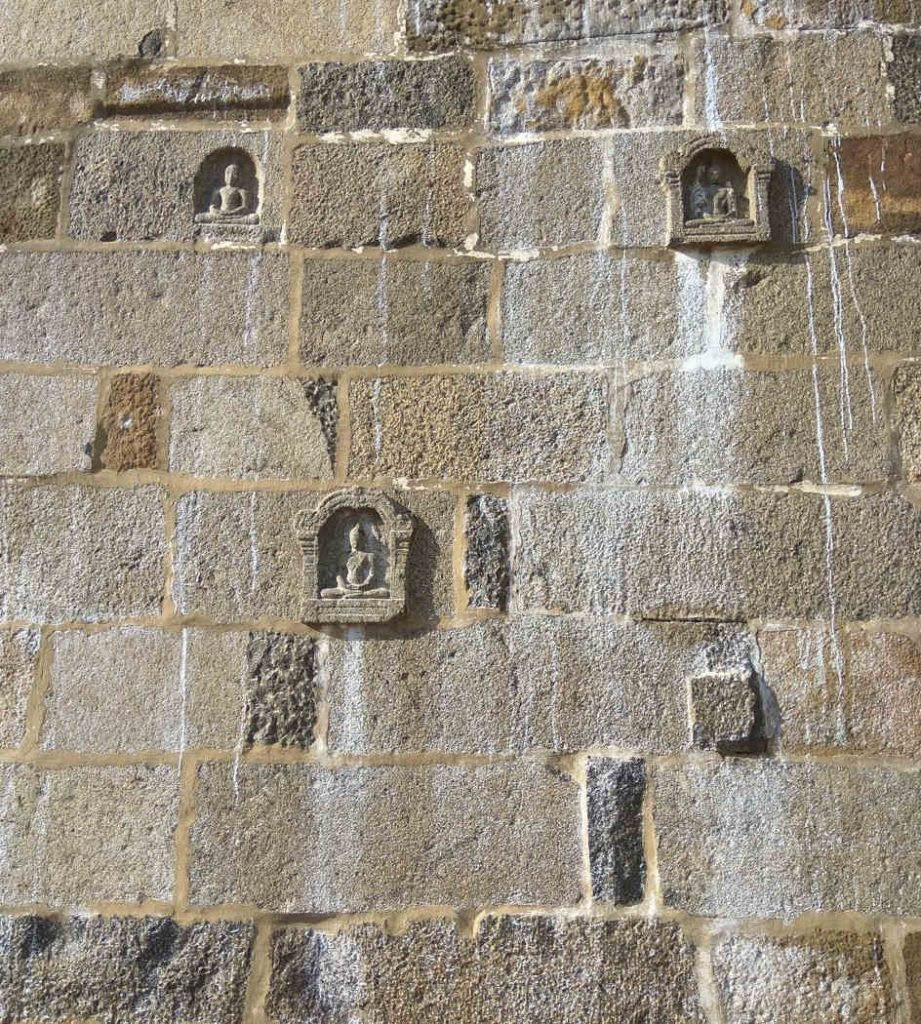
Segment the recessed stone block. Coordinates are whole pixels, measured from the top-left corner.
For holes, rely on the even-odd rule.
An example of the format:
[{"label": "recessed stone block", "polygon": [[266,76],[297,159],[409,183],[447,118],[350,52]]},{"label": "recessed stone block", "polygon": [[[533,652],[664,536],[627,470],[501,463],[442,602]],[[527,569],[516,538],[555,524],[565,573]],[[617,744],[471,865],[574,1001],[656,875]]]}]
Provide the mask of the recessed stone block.
[{"label": "recessed stone block", "polygon": [[916,1016],[921,1014],[921,932],[914,932],[906,936],[903,949],[909,989],[909,1004],[912,1011]]},{"label": "recessed stone block", "polygon": [[90,97],[90,68],[58,68],[43,66],[0,73],[0,135],[29,135],[52,130],[67,129],[90,119],[92,112]]},{"label": "recessed stone block", "polygon": [[587,762],[588,835],[593,899],[616,904],[636,904],[643,900],[646,869],[643,842],[643,804],[646,782],[645,766],[643,760],[618,761],[591,757]]},{"label": "recessed stone block", "polygon": [[53,238],[56,232],[60,205],[61,178],[64,168],[65,146],[57,143],[38,145],[23,145],[0,148],[0,243],[10,243],[29,240]]},{"label": "recessed stone block", "polygon": [[465,529],[466,541],[464,579],[468,595],[468,603],[472,607],[506,610],[510,581],[509,553],[510,531],[507,500],[494,495],[484,494],[468,498],[465,514]]},{"label": "recessed stone block", "polygon": [[270,745],[309,747],[313,740],[317,714],[317,698],[316,687],[319,668],[319,655],[317,644],[309,637],[271,633],[250,635],[246,653],[249,685],[244,715],[246,721],[245,746]]},{"label": "recessed stone block", "polygon": [[830,208],[827,215],[833,220],[837,232],[852,236],[864,232],[900,235],[921,232],[921,138],[913,133],[831,139],[826,148],[826,170],[830,183]]},{"label": "recessed stone block", "polygon": [[893,104],[896,118],[901,122],[916,123],[921,120],[921,93],[918,88],[921,83],[921,36],[904,34],[893,36],[891,40],[892,58],[887,67],[887,77],[894,91]]},{"label": "recessed stone block", "polygon": [[134,469],[155,469],[159,467],[159,438],[162,410],[159,378],[154,373],[138,374],[118,374],[109,379],[94,445],[94,461],[98,464],[93,468],[105,468],[116,472]]},{"label": "recessed stone block", "polygon": [[24,738],[28,700],[33,686],[40,641],[39,631],[32,629],[0,630],[0,747],[18,747]]}]

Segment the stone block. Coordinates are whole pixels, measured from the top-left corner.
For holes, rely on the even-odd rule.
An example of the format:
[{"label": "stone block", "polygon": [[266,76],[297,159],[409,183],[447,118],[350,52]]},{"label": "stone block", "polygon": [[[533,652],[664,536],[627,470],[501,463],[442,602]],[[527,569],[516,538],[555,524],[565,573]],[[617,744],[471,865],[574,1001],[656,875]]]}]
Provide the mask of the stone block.
[{"label": "stone block", "polygon": [[893,106],[896,119],[905,123],[916,123],[921,121],[921,93],[918,88],[921,81],[921,37],[914,35],[896,35],[891,38],[891,48],[892,56],[887,66],[887,77],[893,89]]},{"label": "stone block", "polygon": [[506,609],[510,582],[509,572],[510,529],[507,500],[494,495],[485,494],[468,497],[465,513],[465,543],[464,580],[470,607],[489,608],[502,611]]},{"label": "stone block", "polygon": [[174,839],[178,807],[178,776],[174,765],[85,766],[39,770],[27,766],[3,765],[0,769],[3,796],[0,800],[0,833],[8,860],[0,882],[0,897],[4,904],[43,903],[53,906],[108,902],[170,901],[173,897]]},{"label": "stone block", "polygon": [[303,265],[302,306],[300,325],[300,352],[304,364],[328,366],[403,364],[414,365],[487,362],[491,356],[487,330],[487,309],[491,268],[488,262],[476,260],[448,263],[399,260],[386,253],[378,260],[306,260]]},{"label": "stone block", "polygon": [[604,207],[603,152],[601,144],[592,140],[574,139],[482,148],[476,154],[475,183],[479,217],[479,248],[508,251],[598,241]]},{"label": "stone block", "polygon": [[914,364],[907,364],[897,368],[893,376],[895,419],[902,473],[909,482],[921,481],[921,404],[921,368]]},{"label": "stone block", "polygon": [[447,375],[418,378],[394,377],[355,380],[350,384],[351,440],[348,475],[358,478],[456,479],[489,481],[508,480],[547,480],[563,482],[601,479],[609,459],[607,381],[600,375],[563,373],[551,376],[516,374]]},{"label": "stone block", "polygon": [[167,918],[145,917],[67,917],[59,919],[30,916],[0,918],[0,950],[4,951],[0,971],[0,999],[10,1020],[130,1020],[136,1024],[168,1024],[180,1020],[189,1024],[209,1024],[214,1021],[238,1024],[242,1018],[253,933],[251,924],[217,921],[182,926]]},{"label": "stone block", "polygon": [[74,170],[70,196],[70,234],[77,239],[100,241],[149,240],[193,240],[208,226],[195,222],[196,214],[207,211],[213,192],[224,184],[223,174],[228,162],[250,161],[260,182],[259,225],[253,229],[262,241],[278,240],[281,227],[281,136],[269,131],[131,132],[100,129],[80,136],[74,146]]},{"label": "stone block", "polygon": [[0,375],[0,433],[5,441],[0,458],[0,472],[16,476],[43,475],[88,469],[90,464],[89,453],[95,426],[96,379],[88,376],[50,377],[12,373]]},{"label": "stone block", "polygon": [[531,61],[491,60],[488,66],[488,121],[492,130],[500,133],[578,129],[635,128],[683,123],[684,62],[678,51],[667,46],[653,48],[622,46],[613,57]]},{"label": "stone block", "polygon": [[606,747],[666,754],[689,749],[686,677],[740,664],[744,655],[726,655],[726,650],[745,645],[739,628],[692,623],[635,623],[620,625],[600,620],[517,616],[505,622],[482,622],[459,628],[434,631],[403,639],[329,640],[323,659],[329,707],[328,745],[332,752],[346,754],[383,754],[420,752],[509,753],[538,748],[564,752]]},{"label": "stone block", "polygon": [[919,13],[911,0],[837,0],[833,4],[823,0],[802,0],[795,4],[779,0],[751,0],[742,5],[741,12],[756,25],[772,29],[844,29],[856,27],[862,22],[873,21],[890,24],[920,25]]},{"label": "stone block", "polygon": [[[305,387],[306,381],[279,377],[227,377],[205,376],[175,381],[170,389],[171,408],[169,464],[170,471],[196,477],[228,477],[238,479],[330,479],[332,475],[329,441],[312,392]],[[331,449],[335,452],[334,435]]]},{"label": "stone block", "polygon": [[470,200],[464,188],[464,149],[458,145],[429,143],[394,144],[366,142],[354,144],[308,143],[298,146],[293,152],[292,183],[294,198],[288,221],[289,239],[295,243],[314,248],[376,246],[386,249],[416,243],[431,246],[460,247],[466,237]]},{"label": "stone block", "polygon": [[916,773],[862,765],[854,769],[837,764],[784,763],[765,760],[728,759],[720,763],[705,762],[659,765],[654,782],[654,813],[658,844],[658,863],[665,904],[700,916],[793,918],[809,912],[916,915],[921,904],[921,853],[915,840],[921,826]]},{"label": "stone block", "polygon": [[433,61],[363,61],[356,63],[327,62],[307,65],[299,69],[300,85],[296,122],[303,131],[314,133],[396,129],[456,129],[471,126],[474,114],[475,82],[471,61],[459,55]]},{"label": "stone block", "polygon": [[704,749],[714,749],[723,754],[764,752],[766,746],[758,680],[751,669],[714,672],[692,677],[688,680],[692,737],[695,745]]},{"label": "stone block", "polygon": [[24,739],[28,701],[33,687],[41,635],[34,629],[0,630],[0,747],[18,747]]},{"label": "stone block", "polygon": [[182,67],[138,61],[113,67],[106,70],[102,110],[107,116],[154,117],[199,117],[205,119],[278,120],[286,116],[290,94],[287,68],[275,65],[223,65],[208,67]]},{"label": "stone block", "polygon": [[246,650],[248,690],[243,715],[246,725],[243,741],[246,747],[257,745],[275,745],[308,748],[313,741],[317,715],[317,685],[319,680],[320,656],[317,644],[310,637],[264,633],[250,635]]},{"label": "stone block", "polygon": [[696,481],[715,483],[788,484],[802,481],[843,483],[883,480],[890,476],[889,434],[882,407],[884,389],[875,373],[862,365],[829,368],[763,372],[722,368],[656,373],[633,381],[626,387],[624,403],[624,445],[619,472],[631,483],[686,485]]},{"label": "stone block", "polygon": [[905,937],[903,952],[906,968],[909,993],[909,1007],[914,1016],[913,1020],[921,1016],[921,932],[913,932]]},{"label": "stone block", "polygon": [[[403,908],[415,905],[482,906],[488,904],[570,904],[578,901],[581,857],[577,786],[568,776],[542,765],[343,767],[331,771],[310,765],[208,764],[199,767],[196,795],[197,817],[190,834],[190,902],[195,905],[241,903],[276,912],[329,912]],[[266,842],[266,821],[272,822],[271,842]]]},{"label": "stone block", "polygon": [[720,993],[726,1019],[744,1021],[754,1024],[771,1024],[778,1020],[807,1020],[816,1024],[871,1024],[892,1019],[896,1012],[891,989],[892,982],[881,939],[877,935],[822,931],[809,936],[732,936],[717,944],[712,955],[714,973]]},{"label": "stone block", "polygon": [[921,232],[921,136],[904,133],[832,139],[827,145],[826,171],[830,184],[830,210],[827,216],[833,220],[836,232],[851,236],[862,233],[902,235]]},{"label": "stone block", "polygon": [[[193,492],[179,499],[177,511],[177,543],[174,599],[183,614],[198,614],[220,624],[255,619],[299,620],[302,595],[302,555],[293,521],[298,511],[315,505],[318,494],[257,492],[217,493]],[[415,517],[407,571],[407,610],[405,624],[430,620],[436,616],[450,614],[453,606],[452,560],[455,498],[443,492],[397,491],[392,496]]]},{"label": "stone block", "polygon": [[921,539],[921,518],[909,502],[894,495],[825,498],[816,494],[734,493],[713,490],[665,492],[572,492],[564,495],[521,492],[515,500],[519,536],[512,565],[513,609],[628,613],[656,617],[699,617],[731,619],[828,617],[833,601],[840,619],[915,615],[921,601],[911,554]]},{"label": "stone block", "polygon": [[476,1024],[487,1021],[513,1021],[530,1024],[600,1024],[611,1021],[643,1021],[647,1024],[700,1024],[704,1020],[694,981],[694,951],[675,924],[634,920],[566,920],[542,916],[514,917],[486,917],[473,938],[461,937],[451,922],[434,920],[411,923],[403,932],[392,934],[373,924],[363,924],[332,933],[300,929],[277,930],[272,937],[267,1017],[274,1024],[329,1024],[348,1019],[399,1024]]},{"label": "stone block", "polygon": [[90,98],[90,68],[72,67],[59,68],[43,66],[41,67],[0,72],[0,135],[29,135],[56,130],[66,130],[89,120],[93,114]]},{"label": "stone block", "polygon": [[0,243],[4,244],[28,240],[53,238],[56,234],[61,198],[61,180],[65,158],[65,145],[56,143],[22,145],[0,148]]},{"label": "stone block", "polygon": [[307,5],[300,0],[241,0],[229,7],[221,0],[178,0],[178,19],[180,27],[179,56],[197,58],[204,56],[259,61],[279,61],[282,57],[303,58],[322,51],[359,54],[392,52],[395,45],[394,35],[398,26],[397,5],[388,0],[342,6],[338,0],[312,0]]},{"label": "stone block", "polygon": [[587,762],[588,837],[593,899],[616,904],[636,904],[643,900],[646,872],[643,839],[643,805],[646,783],[645,765],[642,760],[619,761],[591,757]]},{"label": "stone block", "polygon": [[9,481],[0,488],[0,534],[4,549],[0,580],[0,618],[53,621],[80,619],[93,621],[120,616],[158,615],[164,586],[165,529],[161,488],[151,486],[132,489],[107,489],[77,486],[35,486]]},{"label": "stone block", "polygon": [[106,468],[117,472],[134,469],[156,469],[160,467],[159,449],[162,418],[162,406],[159,378],[153,374],[117,374],[108,381],[94,445],[94,468]]},{"label": "stone block", "polygon": [[826,749],[855,751],[871,755],[916,758],[921,750],[921,651],[915,638],[895,632],[850,630],[839,633],[835,641],[825,628],[761,631],[758,637],[765,682],[776,706],[784,751],[796,755]]},{"label": "stone block", "polygon": [[286,360],[288,341],[288,259],[282,254],[263,252],[211,252],[121,251],[108,253],[68,252],[0,253],[0,359],[34,363],[201,365],[215,364],[269,366]]}]

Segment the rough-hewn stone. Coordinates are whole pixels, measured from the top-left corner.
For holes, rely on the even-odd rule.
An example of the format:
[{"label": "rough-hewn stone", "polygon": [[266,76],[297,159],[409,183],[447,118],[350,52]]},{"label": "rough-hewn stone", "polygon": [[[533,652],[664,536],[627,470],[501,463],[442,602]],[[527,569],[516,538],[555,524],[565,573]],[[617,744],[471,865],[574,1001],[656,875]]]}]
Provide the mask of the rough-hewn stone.
[{"label": "rough-hewn stone", "polygon": [[0,489],[0,527],[4,556],[0,565],[0,614],[4,619],[54,621],[75,619],[98,620],[119,616],[157,615],[163,591],[165,543],[162,495],[160,488],[106,489],[75,486],[31,486],[7,481]]},{"label": "rough-hewn stone", "polygon": [[82,905],[95,902],[135,902],[172,899],[174,850],[173,836],[178,811],[178,776],[174,766],[133,765],[53,768],[43,771],[26,766],[2,765],[2,795],[0,799],[0,831],[7,860],[0,882],[0,899],[5,905],[36,902],[54,905]]},{"label": "rough-hewn stone", "polygon": [[253,931],[252,925],[228,922],[199,923],[182,926],[168,919],[152,917],[132,918],[72,917],[61,920],[30,916],[0,918],[0,948],[4,952],[0,969],[0,999],[7,1019],[58,1021],[92,1018],[101,1022],[130,1020],[136,1024],[170,1024],[178,1020],[194,1024],[210,1024],[215,1021],[237,1024],[242,1016]]},{"label": "rough-hewn stone", "polygon": [[587,792],[588,836],[593,899],[620,904],[637,904],[643,900],[646,869],[643,845],[643,803],[646,780],[645,764],[642,760],[619,761],[592,757],[587,763]]},{"label": "rough-hewn stone", "polygon": [[464,571],[464,580],[470,607],[505,610],[508,601],[510,529],[507,500],[494,495],[485,494],[469,497],[465,511],[465,535],[466,541]]},{"label": "rough-hewn stone", "polygon": [[746,0],[741,9],[743,14],[759,26],[772,29],[796,29],[809,28],[818,29],[851,28],[864,21],[879,21],[885,24],[919,25],[919,13],[911,0],[815,0],[800,0],[794,5],[785,0]]},{"label": "rough-hewn stone", "polygon": [[[413,905],[562,904],[578,902],[581,859],[576,783],[559,772],[542,765],[347,767],[330,770],[308,765],[221,765],[204,765],[199,769],[196,801],[198,813],[191,830],[190,901],[194,904],[245,903],[280,912],[320,912],[404,907]],[[272,821],[271,842],[266,842],[265,821]]]},{"label": "rough-hewn stone", "polygon": [[60,206],[61,176],[64,168],[65,146],[55,143],[39,145],[34,144],[0,148],[0,243],[9,243],[35,239],[47,239],[55,236]]},{"label": "rough-hewn stone", "polygon": [[0,135],[29,135],[51,130],[67,129],[90,119],[92,112],[90,97],[90,68],[57,68],[44,66],[0,73]]},{"label": "rough-hewn stone", "polygon": [[429,143],[395,145],[368,142],[348,145],[324,143],[303,144],[294,150],[292,171],[294,199],[288,222],[290,241],[318,248],[372,246],[391,248],[412,243],[459,247],[468,233],[467,224],[470,201],[464,188],[464,150],[458,145]]},{"label": "rough-hewn stone", "polygon": [[34,681],[40,638],[38,631],[33,629],[0,630],[0,747],[16,747],[23,741],[25,731],[27,706]]},{"label": "rough-hewn stone", "polygon": [[724,754],[735,753],[755,753],[764,751],[765,742],[758,680],[751,668],[747,666],[741,670],[735,669],[694,676],[689,679],[690,724],[694,745],[706,749],[714,749]]},{"label": "rough-hewn stone", "polygon": [[830,207],[828,217],[833,220],[837,231],[846,235],[855,235],[863,232],[901,234],[921,232],[921,136],[904,133],[834,139],[827,144],[826,173],[829,179]]},{"label": "rough-hewn stone", "polygon": [[887,77],[894,90],[893,103],[896,118],[901,122],[914,123],[921,121],[921,94],[918,89],[921,78],[921,37],[914,35],[894,35],[891,40],[892,59],[887,66]]},{"label": "rough-hewn stone", "polygon": [[720,762],[659,765],[654,782],[654,813],[658,844],[658,862],[665,903],[693,914],[727,917],[793,917],[811,911],[917,915],[921,903],[921,854],[915,841],[921,824],[917,774],[885,768],[731,759]]},{"label": "rough-hewn stone", "polygon": [[117,374],[109,380],[94,443],[94,467],[118,471],[137,469],[156,469],[159,465],[159,434],[162,412],[159,379],[153,373],[137,374]]},{"label": "rough-hewn stone", "polygon": [[[524,374],[452,375],[418,378],[393,377],[355,380],[350,387],[351,437],[349,475],[359,478],[445,478],[475,480],[546,480],[563,481],[598,480],[603,474],[609,457],[607,391],[605,379],[598,375],[578,374],[533,377]],[[517,428],[523,423],[529,424],[526,433]]]},{"label": "rough-hewn stone", "polygon": [[476,1024],[487,1021],[515,1021],[521,1024],[599,1024],[610,1021],[643,1021],[647,1024],[700,1024],[704,1019],[694,983],[693,950],[675,925],[640,921],[567,921],[544,916],[516,917],[486,917],[472,939],[460,936],[452,923],[437,921],[416,922],[399,934],[389,934],[375,925],[360,925],[335,934],[295,929],[275,931],[272,942],[272,970],[267,1001],[268,1018],[274,1024],[326,1024],[359,1018],[373,1024],[439,1024],[448,1018],[457,1024]]},{"label": "rough-hewn stone", "polygon": [[307,65],[299,69],[300,83],[297,116],[298,126],[309,133],[350,132],[362,130],[462,128],[472,123],[475,86],[472,64],[461,56],[432,61],[367,61],[356,63],[331,62]]},{"label": "rough-hewn stone", "polygon": [[921,369],[914,364],[907,364],[897,368],[893,377],[893,387],[895,402],[895,425],[897,433],[902,473],[911,482],[921,480],[921,404]]},{"label": "rough-hewn stone", "polygon": [[906,968],[909,991],[909,1004],[912,1012],[916,1017],[921,1016],[921,932],[913,932],[905,937],[903,952]]},{"label": "rough-hewn stone", "polygon": [[272,634],[251,634],[247,648],[248,690],[244,713],[246,724],[245,745],[272,745],[309,747],[313,740],[317,714],[317,695],[316,690],[319,656],[316,643],[310,637]]},{"label": "rough-hewn stone", "polygon": [[51,363],[196,365],[227,364],[266,366],[283,362],[287,355],[288,261],[284,255],[266,252],[208,252],[121,251],[109,253],[0,253],[0,358],[24,362]]},{"label": "rough-hewn stone", "polygon": [[340,366],[348,365],[472,363],[485,362],[491,357],[486,325],[490,264],[479,260],[446,263],[399,260],[387,253],[378,260],[345,261],[307,260],[303,263],[302,312],[300,323],[300,356],[307,365]]}]

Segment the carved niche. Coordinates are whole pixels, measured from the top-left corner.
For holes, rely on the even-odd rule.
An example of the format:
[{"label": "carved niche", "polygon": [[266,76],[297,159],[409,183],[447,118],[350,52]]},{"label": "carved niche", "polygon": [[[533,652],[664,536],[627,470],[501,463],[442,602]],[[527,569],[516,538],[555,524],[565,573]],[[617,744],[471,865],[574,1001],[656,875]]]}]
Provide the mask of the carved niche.
[{"label": "carved niche", "polygon": [[408,512],[382,492],[355,488],[337,492],[322,499],[314,509],[301,511],[296,517],[295,526],[303,557],[303,586],[302,617],[305,622],[363,623],[387,621],[402,613],[405,606],[405,577],[413,520]]},{"label": "carved niche", "polygon": [[744,147],[727,148],[721,136],[712,135],[700,138],[665,157],[662,163],[663,179],[668,205],[669,245],[710,246],[722,244],[748,244],[768,241],[770,237],[769,209],[768,204],[772,164]]},{"label": "carved niche", "polygon": [[194,185],[194,219],[200,233],[209,236],[258,241],[260,237],[261,185],[257,166],[252,156],[243,149],[229,147],[215,151],[207,156],[197,172]]}]

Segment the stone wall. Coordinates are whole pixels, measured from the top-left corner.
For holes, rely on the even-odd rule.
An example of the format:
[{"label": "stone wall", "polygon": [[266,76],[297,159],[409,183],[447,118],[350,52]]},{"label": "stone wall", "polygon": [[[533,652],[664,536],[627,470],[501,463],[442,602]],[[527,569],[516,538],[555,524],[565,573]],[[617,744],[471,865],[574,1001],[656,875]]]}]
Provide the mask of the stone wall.
[{"label": "stone wall", "polygon": [[[156,1024],[440,1024],[445,1021],[513,1024],[921,1024],[921,7],[908,0],[123,0],[10,0],[0,7],[0,788],[0,1020]],[[295,518],[329,495],[360,486],[381,491],[412,517],[403,613],[380,623],[303,622],[305,571]],[[770,165],[767,245],[671,248],[661,160],[706,133]],[[216,197],[233,162],[245,197],[234,221]]]}]

